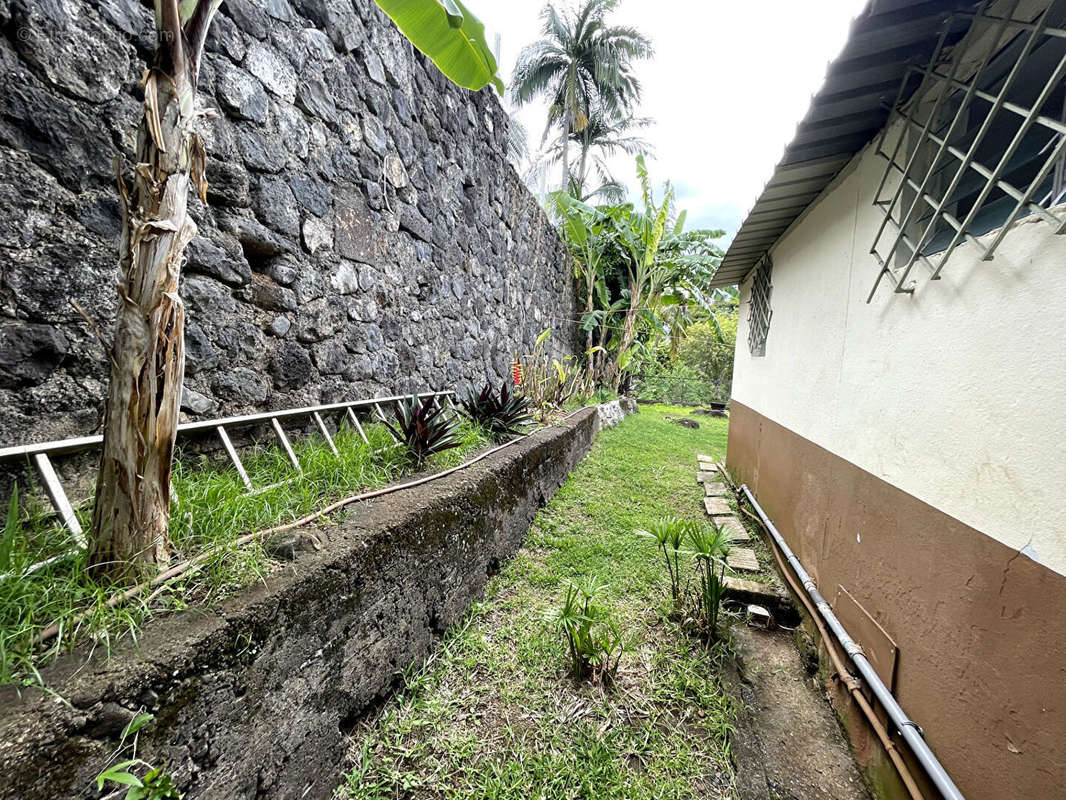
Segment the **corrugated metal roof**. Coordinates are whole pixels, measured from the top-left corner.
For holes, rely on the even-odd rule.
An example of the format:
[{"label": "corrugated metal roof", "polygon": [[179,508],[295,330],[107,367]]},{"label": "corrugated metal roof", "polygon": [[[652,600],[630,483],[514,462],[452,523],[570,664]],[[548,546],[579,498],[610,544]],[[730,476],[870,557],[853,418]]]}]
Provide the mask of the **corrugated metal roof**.
[{"label": "corrugated metal roof", "polygon": [[[827,76],[770,179],[730,245],[711,285],[725,286],[738,283],[850,160],[882,129],[908,66],[923,65],[930,59],[946,18],[956,10],[971,8],[978,3],[961,0],[871,0],[852,25],[846,45],[828,69]],[[966,23],[961,20],[950,36],[959,37],[965,31]],[[920,75],[914,75],[906,92],[913,92],[920,82]]]}]

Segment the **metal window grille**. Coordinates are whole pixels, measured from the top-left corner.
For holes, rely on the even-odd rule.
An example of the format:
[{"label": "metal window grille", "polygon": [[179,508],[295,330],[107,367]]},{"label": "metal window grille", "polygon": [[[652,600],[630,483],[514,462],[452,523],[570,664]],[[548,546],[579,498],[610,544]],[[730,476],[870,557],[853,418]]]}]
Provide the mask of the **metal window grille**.
[{"label": "metal window grille", "polygon": [[[1053,225],[1056,235],[1066,231],[1066,221],[1047,209],[1063,199],[1066,179],[1066,0],[1053,0],[1034,18],[1020,14],[1020,1],[985,2],[975,11],[955,14],[946,21],[931,61],[922,69],[911,68],[905,76],[876,152],[888,161],[873,203],[885,214],[870,250],[880,269],[867,299],[869,304],[884,277],[893,281],[896,293],[913,293],[914,285],[909,280],[914,264],[921,262],[935,281],[958,245],[965,240],[988,262],[1008,231],[1019,218],[1033,214]],[[899,134],[890,153],[885,146],[888,132],[899,119]],[[900,102],[920,72],[921,84],[906,102]],[[976,238],[996,230],[988,242]]]},{"label": "metal window grille", "polygon": [[764,255],[757,266],[753,279],[748,317],[749,329],[748,340],[751,356],[764,356],[770,321],[772,315],[771,302],[772,285],[771,280],[772,263],[769,255]]}]

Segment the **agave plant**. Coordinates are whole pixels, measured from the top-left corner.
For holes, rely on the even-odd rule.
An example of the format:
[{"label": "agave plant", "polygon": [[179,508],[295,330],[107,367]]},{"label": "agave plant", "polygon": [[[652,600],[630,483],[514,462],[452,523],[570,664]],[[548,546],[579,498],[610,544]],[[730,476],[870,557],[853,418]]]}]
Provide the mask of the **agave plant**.
[{"label": "agave plant", "polygon": [[458,420],[452,415],[447,414],[435,397],[424,400],[413,394],[410,399],[397,400],[394,408],[395,422],[383,421],[399,444],[406,447],[411,461],[420,468],[429,456],[460,445],[457,432]]},{"label": "agave plant", "polygon": [[490,432],[494,439],[500,439],[521,433],[522,426],[532,421],[532,415],[529,410],[530,403],[528,398],[513,390],[508,381],[504,379],[497,394],[490,384],[486,384],[479,394],[470,396],[462,401],[465,413],[474,421],[480,424]]}]

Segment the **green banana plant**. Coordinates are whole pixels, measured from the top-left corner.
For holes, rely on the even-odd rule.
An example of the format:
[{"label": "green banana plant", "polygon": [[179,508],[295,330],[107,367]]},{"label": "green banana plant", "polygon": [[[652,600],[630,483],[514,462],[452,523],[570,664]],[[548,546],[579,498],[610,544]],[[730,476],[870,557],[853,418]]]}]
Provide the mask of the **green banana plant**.
[{"label": "green banana plant", "polygon": [[629,363],[631,356],[626,356],[635,339],[640,312],[656,304],[670,273],[667,266],[657,258],[669,222],[674,195],[672,187],[668,185],[661,203],[656,203],[643,155],[635,159],[642,190],[643,212],[638,212],[627,206],[615,206],[608,213],[612,220],[626,259],[626,278],[629,303],[623,318],[615,362],[606,377],[617,387],[623,370]]},{"label": "green banana plant", "polygon": [[551,203],[563,226],[564,238],[574,259],[574,272],[584,291],[585,305],[580,327],[586,334],[587,373],[594,380],[598,372],[597,357],[603,348],[596,349],[594,342],[595,331],[599,327],[600,341],[604,340],[604,326],[608,325],[609,315],[597,312],[596,303],[598,297],[608,305],[606,279],[603,267],[603,258],[611,238],[610,218],[603,211],[576,199],[569,192],[557,191],[549,195]]},{"label": "green banana plant", "polygon": [[471,90],[479,90],[491,82],[502,95],[504,86],[497,73],[497,65],[494,55],[486,44],[484,26],[459,0],[374,0],[377,4],[393,21],[414,46],[433,61],[445,76],[458,85]]}]

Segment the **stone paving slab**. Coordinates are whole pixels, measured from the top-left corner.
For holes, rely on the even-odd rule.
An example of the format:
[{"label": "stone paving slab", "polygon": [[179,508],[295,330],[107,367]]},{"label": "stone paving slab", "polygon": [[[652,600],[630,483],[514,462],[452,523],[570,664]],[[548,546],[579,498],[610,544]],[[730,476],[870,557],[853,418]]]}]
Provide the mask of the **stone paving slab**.
[{"label": "stone paving slab", "polygon": [[724,529],[733,541],[750,541],[750,536],[738,518],[734,516],[722,518],[716,518],[715,521],[720,528]]},{"label": "stone paving slab", "polygon": [[724,498],[720,497],[705,497],[703,502],[707,514],[713,517],[724,516],[729,516],[734,513]]},{"label": "stone paving slab", "polygon": [[735,569],[753,571],[758,571],[760,568],[755,552],[749,548],[734,548],[727,557],[726,561],[729,567]]},{"label": "stone paving slab", "polygon": [[702,470],[697,473],[697,482],[702,483],[715,482],[719,481],[719,477],[717,473],[713,471],[702,471]]},{"label": "stone paving slab", "polygon": [[713,471],[717,471],[717,467],[714,461],[707,459],[700,458],[698,461],[698,465],[701,470],[715,472]]},{"label": "stone paving slab", "polygon": [[729,493],[729,489],[722,483],[715,481],[704,481],[703,483],[706,497],[727,497]]}]

